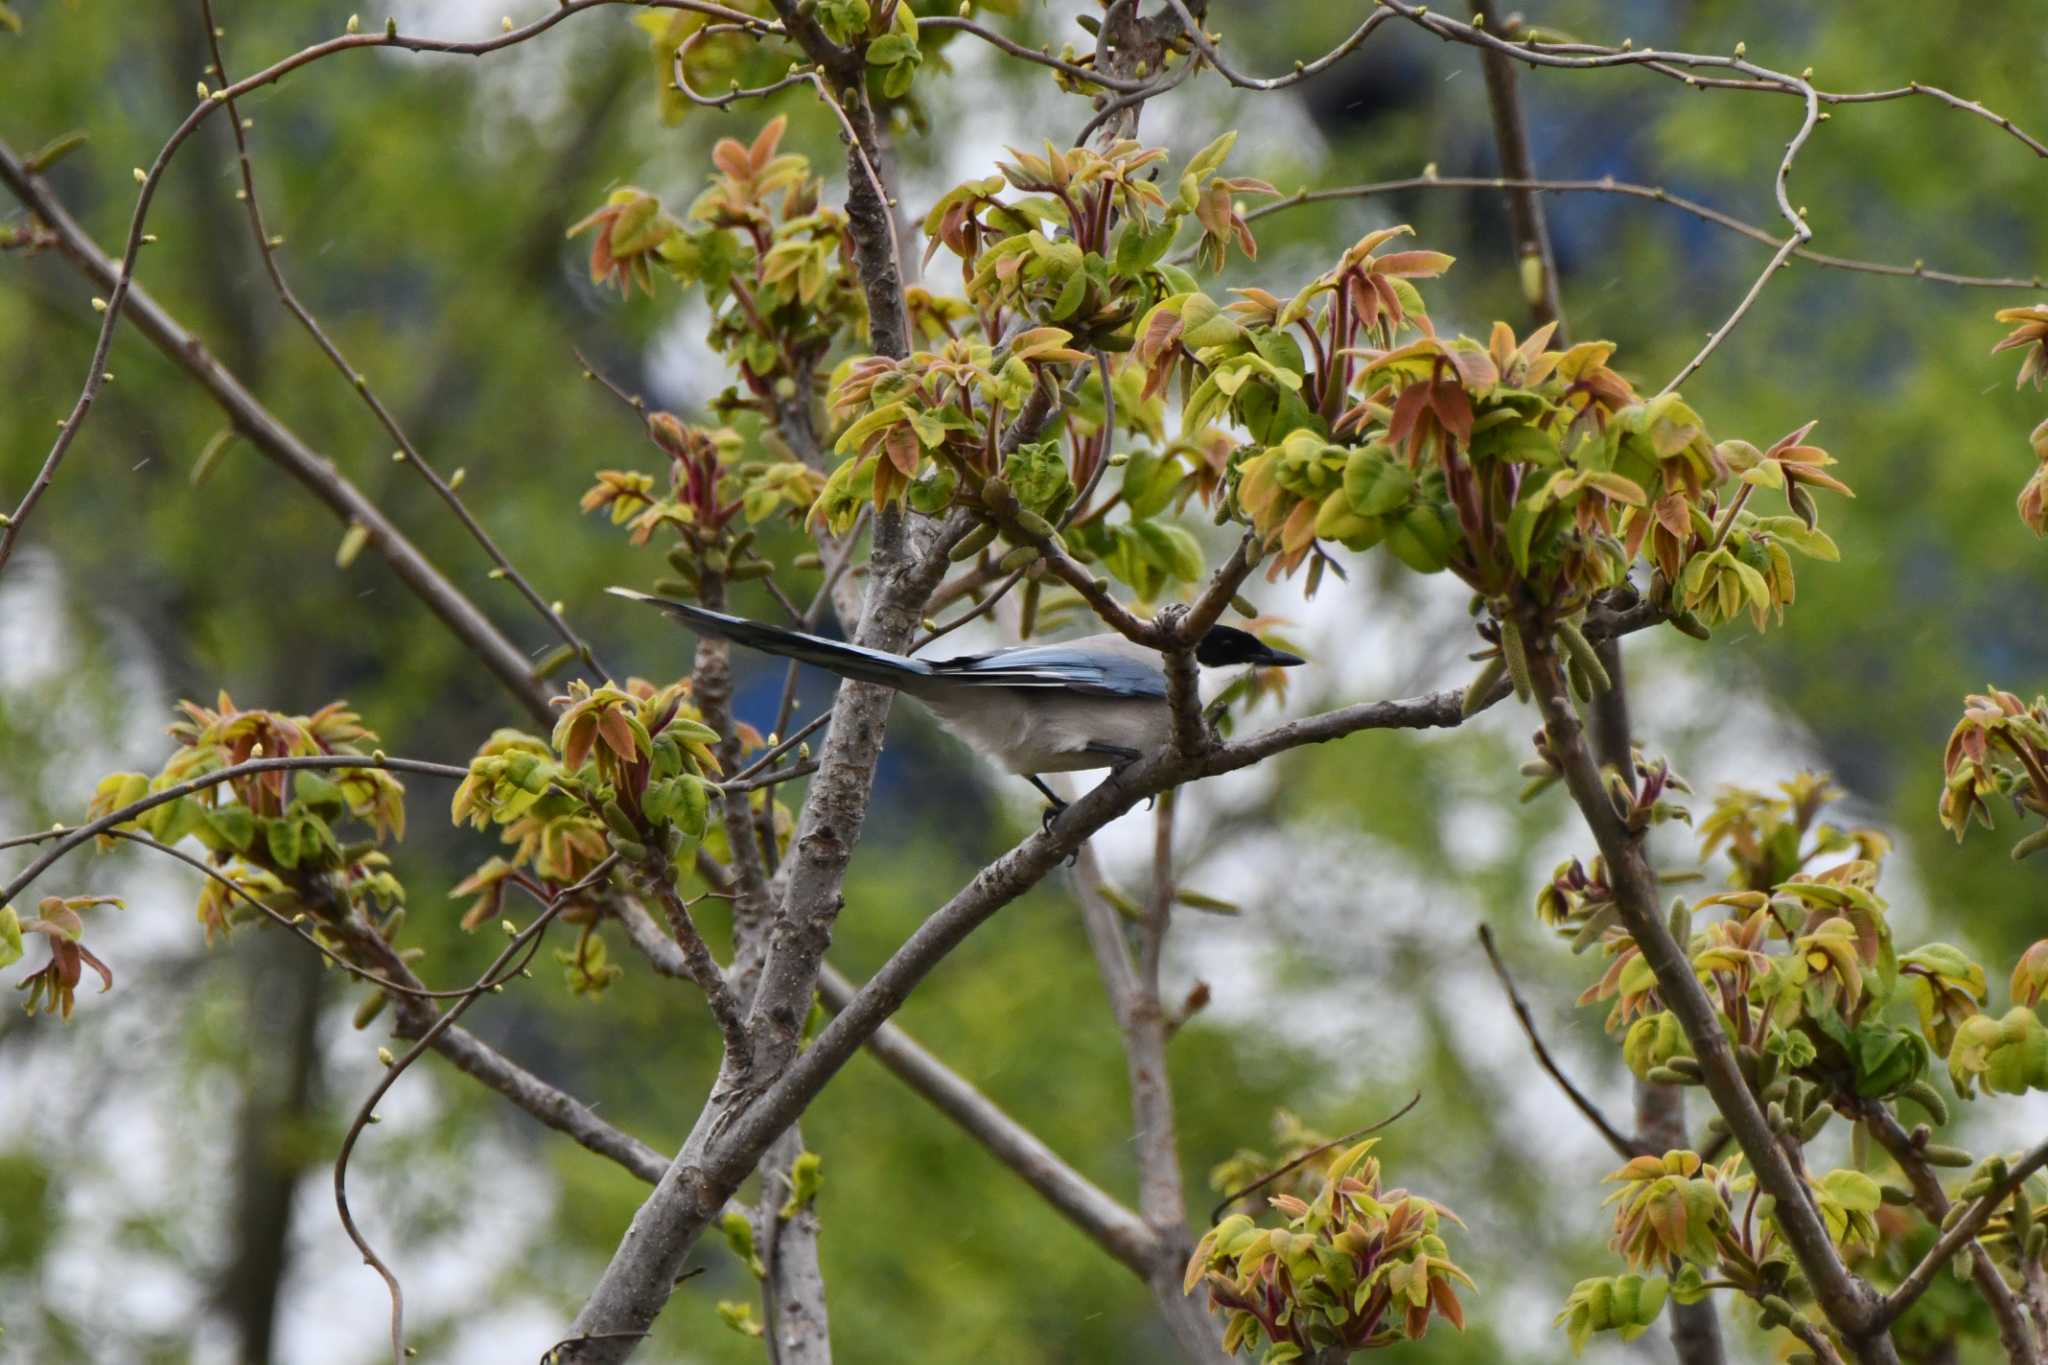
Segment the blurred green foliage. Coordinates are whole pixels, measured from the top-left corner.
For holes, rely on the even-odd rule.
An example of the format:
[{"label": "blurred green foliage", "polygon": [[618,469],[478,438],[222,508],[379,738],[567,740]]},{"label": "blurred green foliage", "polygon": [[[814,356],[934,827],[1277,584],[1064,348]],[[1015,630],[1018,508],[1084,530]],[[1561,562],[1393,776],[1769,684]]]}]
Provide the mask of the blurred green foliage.
[{"label": "blurred green foliage", "polygon": [[[572,345],[633,390],[679,409],[725,382],[680,336],[703,330],[675,294],[620,303],[590,285],[565,229],[617,182],[688,198],[720,133],[757,128],[769,111],[662,119],[641,30],[602,10],[491,61],[352,52],[248,97],[260,193],[294,285],[426,450],[537,586],[631,670],[664,681],[684,666],[676,639],[631,633],[597,594],[635,569],[627,547],[572,508],[595,472],[641,455],[639,424],[581,376]],[[1495,922],[1551,1041],[1620,1115],[1628,1081],[1592,1010],[1568,1014],[1584,966],[1545,946],[1526,905],[1557,856],[1561,798],[1512,803],[1526,717],[1455,736],[1380,735],[1289,755],[1268,794],[1244,797],[1215,841],[1218,882],[1285,823],[1327,876],[1227,888],[1267,936],[1173,1045],[1182,1148],[1198,1228],[1207,1214],[1197,1174],[1264,1137],[1276,1106],[1341,1132],[1421,1087],[1425,1105],[1382,1141],[1402,1183],[1445,1197],[1474,1227],[1456,1253],[1478,1281],[1468,1334],[1432,1333],[1407,1360],[1563,1359],[1568,1343],[1495,1316],[1490,1289],[1533,1281],[1544,1318],[1579,1278],[1612,1268],[1589,1196],[1607,1155],[1579,1133],[1542,1135],[1585,1159],[1562,1180],[1527,1128],[1549,1100],[1502,1092],[1535,1084],[1468,931]],[[1814,417],[1859,497],[1828,512],[1844,562],[1810,567],[1783,630],[1707,652],[1671,639],[1632,652],[1640,711],[1669,721],[1677,758],[1739,700],[1790,716],[1797,757],[1760,740],[1728,775],[1767,785],[1814,753],[1910,854],[1925,915],[2002,972],[2036,937],[2037,866],[2014,866],[1997,836],[1954,846],[1935,823],[1942,743],[1964,693],[1988,681],[2033,695],[2048,657],[2039,547],[2012,512],[2042,399],[2012,389],[1991,309],[2034,299],[1796,267],[1782,275],[1686,395],[1764,435]],[[0,807],[21,830],[75,816],[108,766],[158,767],[169,699],[222,689],[290,713],[345,695],[395,752],[457,761],[516,709],[372,555],[334,569],[343,527],[240,442],[196,491],[192,466],[223,422],[207,400],[130,333],[118,337],[108,387],[14,566],[71,639],[62,689],[0,690]],[[825,1168],[823,1253],[840,1359],[1038,1362],[1161,1358],[1169,1348],[1143,1289],[880,1069],[861,1059],[827,1090],[805,1125]],[[272,297],[242,223],[231,142],[216,119],[167,178],[140,278],[285,420],[333,460],[536,654],[550,642]],[[980,931],[903,1011],[904,1025],[1109,1190],[1134,1188],[1124,1068],[1071,900],[1048,887]],[[1836,110],[1794,173],[1821,250],[2028,277],[2048,258],[2038,159],[1987,123],[1918,99]],[[1258,105],[1199,80],[1146,117],[1184,156],[1225,126],[1248,125],[1233,163],[1281,188],[1494,170],[1476,57],[1393,26],[1263,128]],[[148,164],[210,60],[185,8],[111,18],[83,4],[21,3],[21,34],[0,33],[0,138],[23,153],[75,127],[91,135],[49,178],[104,246],[119,241],[133,200],[129,167]],[[1932,81],[2043,130],[2036,14],[2012,0],[1974,7],[1967,25],[1908,10],[1578,3],[1531,16],[1567,33],[1751,54],[1843,90]],[[1541,172],[1653,182],[1769,224],[1769,176],[1798,112],[1788,100],[1692,93],[1639,72],[1533,73],[1522,80]],[[1686,360],[1764,264],[1764,249],[1658,206],[1595,196],[1549,198],[1572,335],[1613,339],[1652,387]],[[651,1143],[675,1143],[713,1075],[714,1040],[674,988],[632,962],[598,1007],[569,995],[554,971],[477,1015],[478,1029]],[[460,1307],[529,1302],[564,1321],[641,1197],[639,1185],[429,1066],[411,1078],[445,1106],[426,1140],[366,1143],[365,1168],[460,1166],[486,1131],[503,1129],[554,1178],[558,1200],[525,1256]],[[858,977],[1018,827],[919,732],[885,774],[883,818],[851,881],[834,960]],[[56,1108],[0,1140],[0,1325],[46,1360],[191,1358],[105,1303],[51,1298],[50,1247],[82,1236],[98,1167],[63,1168]],[[1462,264],[1431,296],[1447,332],[1523,313],[1496,195],[1440,189],[1294,209],[1257,227],[1274,288],[1369,228],[1405,221]],[[0,490],[25,487],[84,376],[96,291],[52,257],[0,257]],[[1050,104],[1046,78],[953,48],[958,75],[916,74],[932,135],[898,139],[914,188],[986,173],[995,143],[1079,127],[1078,103]],[[232,963],[135,977],[183,1074],[252,1086],[262,1016],[221,1020]],[[1429,594],[1373,568],[1341,591],[1387,622],[1389,660],[1317,684],[1331,702],[1431,678],[1470,643]],[[462,937],[446,891],[479,856],[476,839],[420,818],[397,854],[436,980],[475,972],[498,945]],[[760,1346],[720,1327],[713,1303],[752,1294],[744,1268],[708,1242],[655,1344],[659,1356],[756,1361]],[[1286,6],[1284,22],[1220,7],[1216,25],[1244,68],[1274,72],[1342,37],[1342,7]],[[234,70],[338,32],[345,16],[302,6],[234,6],[221,15]],[[85,1075],[128,1036],[83,1005],[71,1032],[0,1023],[0,1066],[62,1049]],[[197,1199],[179,1212],[208,1236],[128,1237],[206,1296],[232,1228]],[[833,166],[837,129],[803,90],[781,98],[792,148]],[[338,1080],[303,1116],[310,1187],[355,1096]],[[231,1133],[191,1132],[186,1146],[217,1181],[241,1156]],[[363,1357],[374,1351],[381,1291],[356,1272],[334,1281],[361,1310]],[[343,1241],[324,1204],[312,1199],[295,1235],[328,1257]],[[419,1324],[430,1356],[460,1325],[454,1308]],[[766,710],[777,678],[764,670],[740,705]],[[1282,988],[1314,1019],[1246,1000]],[[426,1237],[432,1206],[388,1224]],[[1032,14],[1020,35],[1069,42]],[[420,812],[446,795],[409,779]],[[1188,916],[1183,940],[1226,931]],[[0,611],[33,610],[10,581]],[[1382,1066],[1331,1068],[1363,1048]]]}]

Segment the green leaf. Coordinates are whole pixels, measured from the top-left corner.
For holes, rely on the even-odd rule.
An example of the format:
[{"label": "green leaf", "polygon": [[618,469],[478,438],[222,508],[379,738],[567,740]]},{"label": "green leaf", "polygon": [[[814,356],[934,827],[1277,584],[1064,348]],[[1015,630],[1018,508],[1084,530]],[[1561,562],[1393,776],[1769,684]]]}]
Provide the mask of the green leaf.
[{"label": "green leaf", "polygon": [[1003,479],[1010,484],[1020,503],[1034,512],[1042,514],[1070,488],[1068,469],[1057,440],[1024,444],[1005,459]]},{"label": "green leaf", "polygon": [[294,791],[298,800],[310,806],[342,806],[346,801],[339,785],[312,769],[300,769],[294,772],[293,783]]},{"label": "green leaf", "polygon": [[24,947],[19,917],[13,906],[0,907],[0,969],[8,966],[21,959],[24,953]]},{"label": "green leaf", "polygon": [[1839,562],[1840,552],[1832,538],[1817,528],[1809,528],[1803,519],[1793,516],[1777,516],[1757,519],[1755,528],[1810,557],[1825,562]]},{"label": "green leaf", "polygon": [[1237,132],[1233,130],[1223,134],[1194,155],[1185,166],[1180,182],[1176,207],[1183,213],[1193,211],[1198,201],[1201,183],[1220,169],[1236,140]]},{"label": "green leaf", "polygon": [[898,33],[890,33],[874,39],[867,48],[866,60],[870,66],[891,66],[904,61],[914,61],[918,59],[918,50],[915,40]]},{"label": "green leaf", "polygon": [[297,822],[285,819],[273,819],[263,822],[266,844],[272,863],[290,870],[298,865],[302,851],[302,843]]},{"label": "green leaf", "polygon": [[1406,464],[1393,458],[1390,448],[1380,442],[1351,452],[1344,471],[1344,494],[1354,512],[1362,517],[1382,516],[1396,511],[1407,503],[1413,490],[1413,476]]},{"label": "green leaf", "polygon": [[1146,556],[1172,577],[1191,583],[1201,578],[1204,567],[1204,560],[1199,544],[1191,533],[1179,526],[1148,521],[1137,524],[1134,529],[1142,541]]},{"label": "green leaf", "polygon": [[822,1159],[818,1153],[804,1150],[792,1162],[789,1174],[790,1190],[789,1196],[778,1212],[783,1220],[791,1219],[814,1202],[823,1186]]},{"label": "green leaf", "polygon": [[205,817],[205,824],[235,852],[247,851],[255,836],[255,819],[247,808],[238,804],[210,810]]}]

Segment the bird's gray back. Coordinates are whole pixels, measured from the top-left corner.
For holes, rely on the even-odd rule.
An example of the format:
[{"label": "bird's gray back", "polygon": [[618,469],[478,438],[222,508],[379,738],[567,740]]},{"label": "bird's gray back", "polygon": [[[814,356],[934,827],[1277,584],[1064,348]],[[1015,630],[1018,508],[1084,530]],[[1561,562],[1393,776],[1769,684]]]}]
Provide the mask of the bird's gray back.
[{"label": "bird's gray back", "polygon": [[928,660],[934,681],[963,685],[1014,688],[1056,688],[1088,695],[1133,699],[1165,699],[1167,689],[1159,655],[1116,634],[1103,634],[1063,643],[1020,647],[949,659]]}]

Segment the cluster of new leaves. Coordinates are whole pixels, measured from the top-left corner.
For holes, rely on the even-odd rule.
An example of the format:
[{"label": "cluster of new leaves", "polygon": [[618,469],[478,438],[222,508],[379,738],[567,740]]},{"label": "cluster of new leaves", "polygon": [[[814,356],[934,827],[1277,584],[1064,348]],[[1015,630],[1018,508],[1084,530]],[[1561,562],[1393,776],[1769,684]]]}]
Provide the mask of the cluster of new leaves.
[{"label": "cluster of new leaves", "polygon": [[[2001,310],[1995,316],[1998,322],[2016,324],[2013,330],[1993,347],[1993,353],[2016,349],[2023,353],[2016,384],[2023,387],[2031,380],[2037,390],[2048,387],[2048,304]],[[2030,442],[2039,464],[2018,497],[2018,508],[2022,521],[2038,535],[2048,535],[2048,419],[2044,419],[2031,433]]]},{"label": "cluster of new leaves", "polygon": [[[180,745],[158,773],[116,772],[100,780],[88,807],[95,820],[250,760],[360,755],[364,766],[325,770],[272,768],[200,785],[110,827],[172,845],[189,837],[201,845],[217,874],[205,881],[195,909],[207,941],[262,914],[261,906],[280,918],[313,920],[316,933],[343,920],[360,919],[388,939],[402,922],[404,893],[379,845],[404,834],[404,787],[392,773],[376,765],[376,736],[344,702],[334,702],[307,716],[238,708],[224,692],[213,709],[181,701],[184,718],[168,728]],[[42,934],[50,945],[50,960],[22,982],[31,1012],[40,1005],[69,1017],[84,967],[91,967],[111,989],[112,970],[84,945],[83,909],[120,901],[104,896],[47,897],[39,903],[37,918],[24,924],[12,906],[0,910],[0,967],[23,956],[23,933]],[[96,839],[102,849],[120,841],[111,831]],[[350,839],[342,831],[351,824],[360,827]]]},{"label": "cluster of new leaves", "polygon": [[[471,930],[499,915],[508,886],[526,886],[544,899],[584,881],[612,854],[674,878],[674,869],[689,866],[711,828],[709,809],[720,764],[712,748],[719,740],[689,703],[687,681],[660,688],[634,678],[623,687],[571,681],[567,694],[553,699],[563,712],[548,740],[508,728],[496,731],[475,756],[451,803],[452,820],[482,829],[496,826],[508,853],[492,857],[454,888],[454,895],[476,897],[460,923]],[[570,905],[562,917],[585,928],[574,951],[562,956],[572,990],[598,995],[618,974],[592,930],[598,916],[595,901]]]},{"label": "cluster of new leaves", "polygon": [[782,512],[801,515],[811,507],[823,478],[801,461],[748,458],[744,439],[729,427],[709,431],[686,425],[669,412],[655,412],[646,419],[649,437],[669,459],[667,488],[660,489],[654,476],[634,470],[603,469],[580,503],[583,511],[605,510],[614,525],[628,525],[632,544],[646,544],[659,528],[668,527],[678,539],[667,557],[677,577],[656,584],[659,592],[697,597],[705,572],[732,582],[770,576],[774,566],[754,552],[756,529]]},{"label": "cluster of new leaves", "polygon": [[[1712,1165],[1690,1150],[1634,1158],[1607,1178],[1618,1187],[1605,1202],[1615,1207],[1612,1247],[1631,1268],[1627,1274],[1583,1280],[1572,1289],[1556,1321],[1565,1327],[1576,1351],[1593,1333],[1615,1331],[1625,1342],[1652,1325],[1668,1298],[1684,1304],[1700,1301],[1714,1288],[1734,1288],[1758,1302],[1763,1326],[1789,1323],[1807,1292],[1801,1274],[1776,1233],[1770,1197],[1757,1195],[1754,1178],[1742,1173],[1740,1156]],[[1810,1193],[1837,1245],[1846,1253],[1872,1250],[1881,1238],[1875,1215],[1886,1197],[1877,1181],[1859,1170],[1837,1169],[1809,1182]]]},{"label": "cluster of new leaves", "polygon": [[[2048,697],[2037,697],[2030,707],[2014,694],[1993,688],[1965,699],[1963,715],[1951,733],[1944,754],[1944,788],[1939,804],[1940,822],[1961,840],[1974,820],[1990,828],[1993,823],[1988,797],[2004,796],[2020,811],[2048,817]],[[2048,847],[2048,826],[2024,836],[2011,850],[2015,861]]]},{"label": "cluster of new leaves", "polygon": [[1463,1311],[1454,1286],[1473,1283],[1450,1259],[1439,1230],[1442,1219],[1456,1217],[1431,1199],[1381,1187],[1379,1162],[1371,1153],[1378,1139],[1367,1139],[1328,1162],[1313,1199],[1282,1192],[1268,1201],[1280,1216],[1278,1225],[1262,1225],[1243,1214],[1232,1215],[1208,1230],[1195,1249],[1184,1280],[1187,1291],[1206,1286],[1212,1307],[1228,1318],[1222,1346],[1228,1352],[1264,1350],[1264,1365],[1300,1359],[1333,1347],[1348,1352],[1386,1347],[1422,1336],[1436,1315],[1463,1329]]},{"label": "cluster of new leaves", "polygon": [[852,245],[843,211],[820,203],[821,185],[802,156],[778,152],[787,121],[778,116],[749,144],[722,138],[712,150],[716,173],[680,222],[653,195],[630,186],[615,190],[601,207],[569,229],[571,235],[594,231],[590,269],[593,281],[652,291],[656,270],[680,285],[698,285],[714,313],[708,341],[732,363],[742,382],[722,394],[713,405],[726,414],[752,410],[772,415],[776,404],[809,394],[814,369],[838,339],[865,326],[865,303],[852,267]]},{"label": "cluster of new leaves", "polygon": [[[1951,734],[1945,753],[1945,785],[1938,812],[1944,825],[1961,840],[1974,820],[1992,826],[1988,797],[2003,796],[2020,812],[2048,816],[2048,698],[2037,698],[2030,706],[2008,691],[1991,689],[1966,699],[1964,713]],[[2048,986],[2048,939],[2033,944],[2017,962],[2009,984],[2013,1007],[1998,1019],[1969,1008],[1970,1000],[1953,1000],[1947,1023],[1954,1037],[1948,1064],[1958,1090],[1967,1095],[1979,1081],[1989,1090],[2013,1093],[2048,1088],[2048,1031],[2034,1010]],[[2024,859],[2048,846],[2048,826],[2021,837],[2011,849],[2014,860]],[[1984,998],[1982,968],[1976,970],[1974,1001]]]},{"label": "cluster of new leaves", "polygon": [[[1776,793],[1725,789],[1698,825],[1702,858],[1727,857],[1728,889],[1672,906],[1672,929],[1717,1008],[1740,1069],[1782,1142],[1803,1149],[1836,1117],[1910,1100],[1937,1123],[1946,1122],[1949,1105],[1928,1075],[1934,1057],[1945,1056],[1956,1091],[2048,1089],[2048,1035],[2032,1009],[2048,985],[2048,942],[2030,949],[2013,978],[2014,1010],[2000,1018],[1985,1013],[1986,973],[1962,949],[1938,942],[1899,952],[1877,887],[1889,841],[1874,831],[1844,828],[1820,818],[1840,793],[1827,779],[1808,774],[1782,784]],[[1596,1331],[1637,1332],[1657,1315],[1666,1294],[1639,1272],[1667,1270],[1670,1294],[1685,1303],[1712,1287],[1737,1289],[1759,1303],[1766,1325],[1787,1323],[1809,1296],[1794,1262],[1777,1237],[1769,1196],[1734,1201],[1755,1185],[1730,1162],[1711,1166],[1689,1151],[1636,1159],[1622,1169],[1614,1245],[1636,1276],[1581,1283],[1560,1317],[1577,1342]],[[1541,916],[1584,946],[1600,942],[1607,967],[1580,1002],[1609,1002],[1608,1024],[1636,1076],[1658,1084],[1698,1085],[1705,1075],[1638,945],[1616,922],[1604,868],[1568,862],[1538,897]],[[1911,1201],[1905,1188],[1883,1186],[1858,1169],[1806,1176],[1816,1204],[1843,1254],[1880,1256],[1905,1230],[1901,1219],[1878,1217],[1880,1203]],[[1968,1166],[1968,1154],[1930,1142],[1924,1126],[1911,1135],[1920,1159],[1932,1166]]]},{"label": "cluster of new leaves", "polygon": [[[208,940],[260,914],[249,903],[258,900],[283,916],[333,922],[359,914],[388,937],[402,920],[404,893],[380,845],[405,833],[404,787],[390,771],[374,766],[376,736],[343,701],[332,702],[308,716],[237,707],[224,692],[211,709],[187,700],[179,704],[185,718],[168,727],[180,746],[156,775],[120,772],[101,779],[88,810],[95,817],[112,813],[151,795],[253,759],[360,755],[364,767],[259,771],[207,786],[146,811],[127,825],[167,845],[190,836],[203,846],[225,880],[207,879],[196,908]],[[368,836],[345,839],[341,827],[352,821]]]},{"label": "cluster of new leaves", "polygon": [[[1251,437],[1229,460],[1236,507],[1274,554],[1274,576],[1308,566],[1312,588],[1333,542],[1359,552],[1381,545],[1414,571],[1452,571],[1491,604],[1501,622],[1500,665],[1526,690],[1521,643],[1510,620],[1514,601],[1533,600],[1550,622],[1572,622],[1597,593],[1626,584],[1632,567],[1646,563],[1648,593],[1682,628],[1697,634],[1746,612],[1761,629],[1795,597],[1791,550],[1828,560],[1838,553],[1819,525],[1812,489],[1846,492],[1802,427],[1763,450],[1742,440],[1712,441],[1701,417],[1674,392],[1645,398],[1610,364],[1615,347],[1602,341],[1549,350],[1550,327],[1522,339],[1497,323],[1486,342],[1438,337],[1416,282],[1442,275],[1452,259],[1438,252],[1394,248],[1399,227],[1372,232],[1289,300],[1252,288],[1226,306],[1199,292],[1165,298],[1139,324],[1132,357],[1146,369],[1148,396],[1180,378],[1184,430],[1228,420]],[[1784,496],[1786,515],[1759,515],[1745,506],[1758,487]]]},{"label": "cluster of new leaves", "polygon": [[[1154,181],[1167,153],[1126,139],[1103,150],[1046,147],[1043,155],[1014,152],[994,176],[957,186],[934,203],[924,222],[929,257],[943,247],[959,258],[966,301],[924,302],[912,314],[926,348],[904,359],[859,356],[842,364],[833,376],[832,412],[844,425],[835,447],[844,457],[819,499],[813,516],[840,531],[862,507],[900,500],[925,513],[964,506],[982,522],[958,550],[962,558],[979,554],[1001,533],[1012,547],[1000,561],[1005,568],[1024,568],[1054,537],[1080,562],[1100,565],[1147,600],[1203,574],[1202,552],[1192,534],[1159,518],[1198,494],[1209,503],[1220,485],[1231,442],[1223,433],[1189,422],[1170,438],[1158,396],[1145,392],[1142,372],[1119,357],[1131,349],[1135,321],[1159,300],[1193,290],[1195,279],[1165,258],[1190,218],[1200,227],[1197,251],[1219,268],[1227,249],[1256,250],[1231,195],[1271,187],[1217,174],[1233,140],[1228,135],[1190,158],[1170,199]],[[1065,441],[1031,439],[1054,407],[1066,407]],[[1118,428],[1146,443],[1136,451],[1111,450]],[[1103,486],[1110,468],[1121,470],[1113,488]]]}]

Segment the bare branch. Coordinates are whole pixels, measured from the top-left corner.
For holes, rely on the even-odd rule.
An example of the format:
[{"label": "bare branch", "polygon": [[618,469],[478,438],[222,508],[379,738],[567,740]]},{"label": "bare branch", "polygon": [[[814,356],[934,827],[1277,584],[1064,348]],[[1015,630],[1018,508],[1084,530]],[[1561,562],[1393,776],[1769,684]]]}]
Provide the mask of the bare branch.
[{"label": "bare branch", "polygon": [[[403,1292],[396,1275],[377,1254],[355,1222],[348,1203],[346,1184],[347,1167],[356,1142],[374,1118],[375,1106],[409,1066],[455,1024],[474,1002],[507,976],[518,972],[538,949],[543,934],[556,915],[573,902],[575,895],[607,878],[618,856],[607,857],[581,882],[561,889],[548,899],[540,916],[512,937],[467,995],[444,1013],[440,1013],[403,1055],[387,1063],[386,1071],[360,1105],[343,1138],[333,1166],[334,1197],[342,1226],[369,1266],[385,1280],[391,1299],[390,1333],[393,1365],[405,1365],[406,1351],[403,1339]],[[365,926],[350,925],[356,938],[377,936]]]},{"label": "bare branch", "polygon": [[[1499,50],[1516,60],[1532,65],[1571,69],[1588,69],[1636,66],[1694,88],[1733,90],[1786,95],[1800,93],[1803,80],[1752,63],[1742,57],[1572,42],[1542,42],[1533,38],[1511,42],[1477,27],[1433,13],[1428,7],[1401,0],[1378,0],[1384,6],[1442,39]],[[1924,96],[1982,119],[2014,137],[2040,157],[2048,158],[2048,144],[2026,133],[2009,118],[1945,90],[1915,81],[1899,87],[1861,92],[1813,91],[1820,102],[1827,105],[1869,103]],[[1686,68],[1721,69],[1742,73],[1736,77],[1701,76]]]},{"label": "bare branch", "polygon": [[775,31],[762,21],[704,0],[564,0],[540,19],[487,40],[469,42],[398,34],[394,20],[378,34],[349,34],[309,46],[241,80],[204,95],[170,135],[142,177],[122,259],[102,308],[103,319],[86,381],[33,483],[0,530],[0,571],[4,569],[25,522],[47,490],[106,380],[105,362],[116,325],[131,292],[138,253],[145,240],[147,213],[163,174],[181,146],[204,121],[230,101],[323,58],[361,48],[398,48],[415,52],[478,56],[528,41],[574,13],[618,3],[639,3],[661,8],[688,9],[747,25],[760,33]]},{"label": "bare branch", "polygon": [[[223,96],[237,153],[244,205],[259,256],[270,282],[284,307],[299,321],[331,364],[347,379],[395,443],[407,464],[418,471],[481,547],[503,578],[510,582],[583,664],[608,677],[588,643],[571,628],[554,605],[544,599],[499,547],[451,485],[429,464],[362,372],[358,372],[289,285],[276,258],[282,238],[273,238],[267,231],[260,206],[248,144],[248,134],[233,97]],[[224,83],[228,80],[222,45],[222,29],[216,25],[211,0],[200,0],[200,10],[216,72]]]},{"label": "bare branch", "polygon": [[1270,78],[1249,77],[1236,71],[1223,59],[1194,15],[1190,14],[1184,0],[1167,0],[1168,6],[1182,21],[1187,36],[1209,64],[1233,86],[1259,92],[1266,92],[1285,88],[1319,74],[1359,47],[1381,24],[1393,16],[1388,10],[1376,10],[1341,43],[1330,51],[1308,62],[1297,61],[1292,72],[1285,76]]},{"label": "bare branch", "polygon": [[[1248,223],[1307,204],[1414,191],[1491,189],[1528,191],[1533,194],[1576,193],[1616,195],[1662,204],[1761,244],[1777,247],[1781,241],[1763,228],[1722,211],[1656,186],[1612,179],[1565,179],[1455,176],[1419,176],[1348,186],[1299,191],[1280,200],[1250,209],[1244,216]],[[1906,265],[1833,255],[1799,247],[1792,252],[1793,258],[1830,269],[1920,280],[1965,288],[2027,290],[2043,288],[2043,276],[1979,276],[1928,268],[1922,261]],[[1177,254],[1176,261],[1192,260],[1191,251]]]}]

